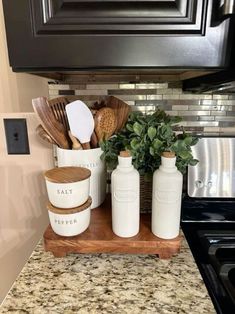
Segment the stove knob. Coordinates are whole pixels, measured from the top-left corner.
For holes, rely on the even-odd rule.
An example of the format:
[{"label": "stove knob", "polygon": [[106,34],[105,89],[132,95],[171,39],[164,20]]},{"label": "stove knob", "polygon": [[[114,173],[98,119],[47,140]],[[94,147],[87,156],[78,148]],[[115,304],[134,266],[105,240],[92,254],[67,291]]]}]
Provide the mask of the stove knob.
[{"label": "stove knob", "polygon": [[204,185],[202,181],[200,180],[196,180],[195,183],[196,188],[203,188]]},{"label": "stove knob", "polygon": [[213,187],[212,186],[212,181],[208,181],[207,186],[209,188]]}]

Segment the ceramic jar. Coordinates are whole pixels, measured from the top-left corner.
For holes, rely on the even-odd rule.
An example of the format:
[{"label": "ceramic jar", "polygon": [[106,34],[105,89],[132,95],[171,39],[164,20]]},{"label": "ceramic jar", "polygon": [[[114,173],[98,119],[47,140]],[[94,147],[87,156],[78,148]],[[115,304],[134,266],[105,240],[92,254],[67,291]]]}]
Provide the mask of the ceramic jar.
[{"label": "ceramic jar", "polygon": [[161,158],[161,165],[159,169],[154,172],[153,179],[152,204],[152,212],[151,227],[154,234],[160,238],[167,239],[171,239],[177,237],[179,234],[180,222],[181,206],[182,190],[183,178],[181,173],[177,169],[175,165],[176,161],[175,154],[170,152],[164,152]]},{"label": "ceramic jar", "polygon": [[54,168],[46,171],[44,175],[49,199],[52,205],[61,208],[72,208],[77,207],[85,203],[89,197],[90,185],[90,178],[91,174],[90,170],[85,168],[79,167],[62,167],[60,168]]},{"label": "ceramic jar", "polygon": [[90,195],[92,199],[92,203],[91,208],[95,208],[102,204],[105,199],[106,195],[106,171],[105,164],[100,158],[102,152],[101,148],[90,149],[84,150],[72,150],[64,149],[57,147],[57,153],[58,167],[69,166],[74,166],[85,167],[91,171],[90,184],[90,191],[89,195]]},{"label": "ceramic jar", "polygon": [[132,158],[129,152],[125,151],[120,153],[120,156],[118,156],[118,165],[116,169],[112,172],[111,179],[112,207],[112,226],[113,232],[117,235],[121,237],[130,237],[134,236],[139,232],[140,212],[140,202],[139,195],[140,183],[139,174],[137,170],[133,168],[132,162]]},{"label": "ceramic jar", "polygon": [[52,204],[48,203],[47,207],[49,216],[50,223],[53,230],[56,234],[63,236],[75,236],[85,231],[88,227],[90,223],[91,210],[91,203],[92,201],[90,196],[87,201],[81,206],[75,208],[69,209],[63,209],[54,207]]}]

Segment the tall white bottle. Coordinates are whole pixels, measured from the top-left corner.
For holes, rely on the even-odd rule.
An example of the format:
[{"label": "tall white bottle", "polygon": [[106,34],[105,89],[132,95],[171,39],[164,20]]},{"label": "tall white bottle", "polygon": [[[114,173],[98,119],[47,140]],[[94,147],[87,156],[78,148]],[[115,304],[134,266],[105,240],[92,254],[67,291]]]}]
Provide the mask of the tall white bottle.
[{"label": "tall white bottle", "polygon": [[139,232],[140,212],[140,199],[139,195],[140,187],[140,180],[138,171],[133,167],[132,162],[132,158],[129,151],[122,151],[118,157],[118,165],[116,169],[112,172],[111,179],[112,205],[112,226],[113,232],[117,235],[121,237],[130,237],[135,236]]},{"label": "tall white bottle", "polygon": [[180,221],[181,206],[182,192],[183,176],[177,169],[175,165],[176,159],[175,154],[171,152],[163,152],[161,159],[161,165],[158,170],[155,171],[153,177],[152,207],[152,213],[151,226],[153,234],[160,238],[167,239],[171,239],[176,237],[179,235]]}]

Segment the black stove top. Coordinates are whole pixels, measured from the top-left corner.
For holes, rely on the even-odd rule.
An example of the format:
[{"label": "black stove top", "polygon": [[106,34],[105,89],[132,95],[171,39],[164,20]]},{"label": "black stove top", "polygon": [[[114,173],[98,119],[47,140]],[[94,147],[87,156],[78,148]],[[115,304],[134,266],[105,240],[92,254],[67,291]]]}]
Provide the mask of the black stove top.
[{"label": "black stove top", "polygon": [[215,307],[217,313],[224,314],[235,314],[235,200],[231,199],[213,200],[184,198],[182,206],[182,220],[181,225],[194,257]]},{"label": "black stove top", "polygon": [[235,199],[195,199],[188,197],[183,198],[182,211],[182,221],[192,221],[218,222],[235,222]]}]

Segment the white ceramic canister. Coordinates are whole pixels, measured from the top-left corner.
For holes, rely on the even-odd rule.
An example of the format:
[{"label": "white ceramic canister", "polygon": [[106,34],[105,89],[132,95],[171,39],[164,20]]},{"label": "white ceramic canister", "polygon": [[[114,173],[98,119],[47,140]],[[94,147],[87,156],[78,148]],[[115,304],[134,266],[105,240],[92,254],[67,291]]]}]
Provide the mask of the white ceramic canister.
[{"label": "white ceramic canister", "polygon": [[105,199],[106,195],[106,171],[105,164],[100,158],[102,152],[101,148],[90,149],[84,150],[70,150],[64,149],[57,147],[57,153],[58,167],[69,166],[78,166],[87,168],[91,171],[90,184],[90,195],[92,199],[92,203],[91,208],[95,208],[102,204]]},{"label": "white ceramic canister", "polygon": [[167,239],[171,239],[176,237],[179,235],[180,221],[181,208],[182,190],[183,178],[182,174],[178,171],[175,165],[176,159],[175,154],[171,152],[164,152],[161,158],[161,165],[158,170],[155,171],[153,177],[152,207],[152,220],[151,218],[152,232],[160,238]]},{"label": "white ceramic canister", "polygon": [[46,183],[47,191],[49,199],[52,205],[61,208],[72,208],[77,207],[85,203],[89,197],[90,185],[90,178],[91,174],[90,170],[82,167],[63,167],[59,168],[54,168],[46,171],[44,175]]},{"label": "white ceramic canister", "polygon": [[129,152],[123,150],[118,157],[118,165],[116,169],[112,172],[111,179],[112,205],[112,226],[113,232],[117,235],[121,237],[130,237],[135,236],[139,232],[140,212],[140,199],[139,195],[140,187],[140,180],[138,171],[133,167],[132,162],[132,158]]},{"label": "white ceramic canister", "polygon": [[89,197],[86,203],[79,207],[71,209],[63,209],[57,208],[48,203],[47,207],[49,216],[50,223],[53,230],[56,234],[63,236],[75,236],[85,231],[88,227],[90,223],[91,209],[91,203],[92,201],[90,197]]}]

